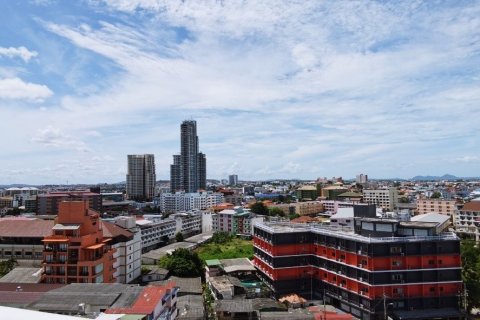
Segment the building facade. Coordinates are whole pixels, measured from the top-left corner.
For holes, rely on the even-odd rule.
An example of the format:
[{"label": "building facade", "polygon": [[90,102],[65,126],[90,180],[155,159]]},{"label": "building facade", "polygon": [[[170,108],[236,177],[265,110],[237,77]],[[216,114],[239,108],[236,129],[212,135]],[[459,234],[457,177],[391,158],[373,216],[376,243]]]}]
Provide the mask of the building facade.
[{"label": "building facade", "polygon": [[59,210],[51,235],[44,238],[42,282],[67,284],[72,283],[113,283],[117,281],[114,276],[115,270],[114,265],[115,261],[114,256],[115,250],[110,246],[111,238],[104,237],[99,213],[89,208],[86,201],[65,201],[58,204]]},{"label": "building facade", "polygon": [[183,191],[187,193],[192,193],[206,189],[206,157],[204,153],[199,152],[199,140],[197,134],[197,125],[195,120],[186,120],[181,125],[181,144],[180,155],[173,155],[173,164],[171,165],[170,176],[171,192]]},{"label": "building facade", "polygon": [[235,210],[231,209],[227,209],[212,215],[212,229],[215,231],[222,231],[235,234],[244,235],[253,235],[253,228],[255,224],[260,223],[264,221],[264,216],[254,214],[249,211],[243,211],[243,209],[239,209]]},{"label": "building facade", "polygon": [[391,187],[387,189],[363,189],[363,202],[370,204],[374,204],[386,210],[393,211],[398,200],[398,192],[395,187]]},{"label": "building facade", "polygon": [[205,192],[188,193],[183,192],[169,193],[161,193],[160,198],[158,204],[162,213],[171,213],[194,210],[205,210],[209,208],[213,207],[218,204],[224,202],[224,195],[221,193],[211,192]]},{"label": "building facade", "polygon": [[232,186],[238,185],[238,175],[234,174],[230,175],[229,176],[229,185]]},{"label": "building facade", "polygon": [[102,209],[102,199],[99,193],[92,192],[89,190],[78,190],[76,191],[62,191],[50,192],[46,194],[41,194],[37,196],[37,207],[36,211],[38,215],[57,215],[58,213],[59,203],[63,201],[86,201],[90,209],[100,212]]},{"label": "building facade", "polygon": [[117,283],[130,283],[141,276],[141,265],[142,243],[140,228],[136,228],[135,217],[129,216],[124,216],[116,218],[115,223],[109,222],[102,222],[104,236],[111,238],[111,246],[115,251],[113,257],[115,262],[113,266],[115,270],[114,276]]},{"label": "building facade", "polygon": [[140,228],[142,245],[142,251],[145,252],[158,248],[162,244],[168,243],[169,240],[174,238],[176,231],[176,221],[172,219],[150,220],[145,219],[143,220],[136,220],[136,225]]},{"label": "building facade", "polygon": [[142,155],[128,155],[128,171],[126,177],[126,190],[128,199],[138,201],[152,201],[154,196],[156,179],[154,155],[152,154],[146,154]]},{"label": "building facade", "polygon": [[480,201],[477,200],[466,203],[463,208],[455,212],[454,219],[454,226],[457,233],[465,237],[473,239],[478,242],[480,241]]},{"label": "building facade", "polygon": [[456,200],[428,199],[417,199],[417,214],[424,214],[432,212],[449,215],[452,216],[456,209]]},{"label": "building facade", "polygon": [[436,232],[438,224],[414,222],[401,222],[394,220],[362,218],[355,220],[355,233],[350,229],[283,223],[256,224],[254,235],[254,263],[261,277],[277,297],[288,294],[296,293],[310,299],[323,298],[330,304],[352,314],[361,319],[385,319],[388,315],[395,319],[419,319],[417,312],[422,311],[425,315],[422,319],[444,318],[445,307],[456,314],[450,319],[460,319],[459,301],[462,290],[460,246],[459,238],[455,234]]}]

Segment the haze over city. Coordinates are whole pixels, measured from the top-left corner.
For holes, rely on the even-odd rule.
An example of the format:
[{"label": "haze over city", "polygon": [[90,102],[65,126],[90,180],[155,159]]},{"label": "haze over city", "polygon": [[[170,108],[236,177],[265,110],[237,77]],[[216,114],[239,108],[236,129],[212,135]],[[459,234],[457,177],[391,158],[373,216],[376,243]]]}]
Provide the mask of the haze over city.
[{"label": "haze over city", "polygon": [[480,138],[478,122],[480,115],[480,3],[471,1],[360,1],[247,1],[239,3],[226,1],[77,1],[34,0],[18,2],[3,1],[0,12],[0,113],[3,142],[0,160],[0,182],[33,184],[117,182],[126,180],[127,154],[155,154],[157,179],[168,179],[172,154],[179,153],[179,124],[188,118],[197,120],[200,150],[208,156],[207,178],[221,179],[235,172],[242,179],[296,178],[313,179],[319,176],[340,176],[351,178],[363,171],[373,178],[409,178],[416,175],[434,175],[479,176],[480,166]]}]

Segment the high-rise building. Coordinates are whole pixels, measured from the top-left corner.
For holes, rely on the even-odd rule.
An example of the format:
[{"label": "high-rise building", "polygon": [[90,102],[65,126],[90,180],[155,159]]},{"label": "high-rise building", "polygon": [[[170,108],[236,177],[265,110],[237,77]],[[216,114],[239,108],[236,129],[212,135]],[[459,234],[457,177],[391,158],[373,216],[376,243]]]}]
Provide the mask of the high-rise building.
[{"label": "high-rise building", "polygon": [[126,187],[128,199],[139,201],[150,201],[153,199],[156,180],[154,154],[145,154],[143,155],[128,155],[128,172],[126,178]]},{"label": "high-rise building", "polygon": [[234,174],[230,175],[229,176],[229,185],[232,186],[238,185],[238,175]]},{"label": "high-rise building", "polygon": [[356,183],[361,184],[366,184],[368,181],[368,175],[362,174],[360,174],[356,176]]},{"label": "high-rise building", "polygon": [[181,146],[180,155],[173,155],[173,163],[171,166],[171,192],[182,191],[189,193],[197,192],[200,189],[206,189],[206,158],[205,154],[199,152],[199,145],[197,131],[196,121],[192,120],[186,120],[181,125]]}]

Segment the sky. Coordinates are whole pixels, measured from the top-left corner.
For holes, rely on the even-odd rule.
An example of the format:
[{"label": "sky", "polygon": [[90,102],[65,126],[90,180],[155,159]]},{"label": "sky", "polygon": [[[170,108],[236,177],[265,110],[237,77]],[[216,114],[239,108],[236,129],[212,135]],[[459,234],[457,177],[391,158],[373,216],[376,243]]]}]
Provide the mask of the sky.
[{"label": "sky", "polygon": [[0,132],[3,139],[0,150],[0,184],[100,183],[125,181],[128,154],[155,154],[157,179],[168,179],[172,155],[180,152],[180,123],[187,119],[196,119],[201,151],[207,155],[207,178],[224,179],[230,174],[238,174],[240,180],[287,179],[341,176],[349,179],[362,172],[373,178],[407,178],[421,174],[437,175],[480,176],[480,1],[380,1],[260,0],[246,1],[75,0],[1,1],[0,20]]}]

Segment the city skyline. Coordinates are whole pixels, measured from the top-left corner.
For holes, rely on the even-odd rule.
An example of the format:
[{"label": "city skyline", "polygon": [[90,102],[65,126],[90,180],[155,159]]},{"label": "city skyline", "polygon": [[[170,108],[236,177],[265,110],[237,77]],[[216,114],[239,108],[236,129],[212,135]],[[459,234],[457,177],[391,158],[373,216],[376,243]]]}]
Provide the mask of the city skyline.
[{"label": "city skyline", "polygon": [[461,177],[480,176],[480,135],[476,119],[480,118],[480,40],[480,5],[475,2],[351,2],[285,1],[279,4],[257,1],[237,3],[219,2],[101,1],[84,1],[69,3],[52,0],[34,0],[20,3],[4,2],[0,14],[0,114],[4,144],[0,153],[0,184],[35,184],[120,182],[127,171],[125,156],[129,154],[155,154],[158,180],[168,180],[172,154],[178,153],[178,123],[187,118],[197,119],[204,153],[209,156],[207,179],[226,178],[233,173],[245,180],[258,180],[341,176],[351,178],[362,171],[372,178],[408,178],[418,175],[441,175],[448,173]]}]

